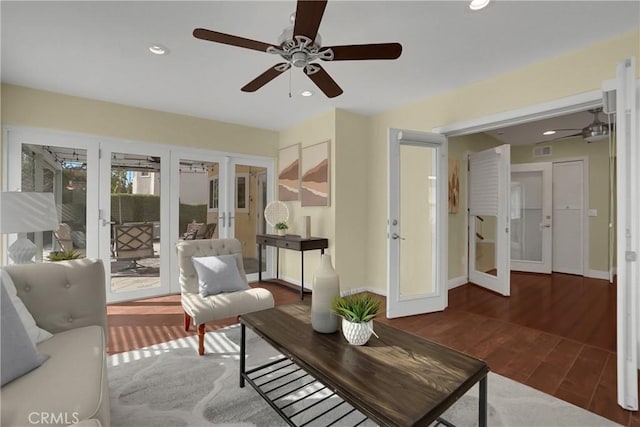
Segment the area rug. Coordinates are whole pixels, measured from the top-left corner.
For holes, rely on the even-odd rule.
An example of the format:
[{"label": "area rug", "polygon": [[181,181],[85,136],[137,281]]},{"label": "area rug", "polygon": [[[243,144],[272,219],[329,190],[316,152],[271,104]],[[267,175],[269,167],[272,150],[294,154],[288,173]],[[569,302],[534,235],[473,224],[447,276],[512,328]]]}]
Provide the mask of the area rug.
[{"label": "area rug", "polygon": [[[111,423],[113,427],[128,426],[142,427],[217,426],[281,426],[286,424],[250,385],[240,388],[238,375],[240,328],[236,325],[206,334],[206,356],[198,356],[196,336],[175,340],[137,350],[110,356],[108,360],[108,375],[111,399]],[[488,426],[613,426],[617,424],[573,405],[491,372],[488,379]],[[459,427],[477,425],[478,391],[477,385],[451,407],[442,417]],[[247,368],[282,357],[273,348],[247,329]],[[293,393],[306,398],[288,408],[295,412],[296,406],[312,404],[326,397],[325,401],[341,403],[339,399],[317,383],[307,385]],[[308,425],[325,425],[334,420],[336,426],[353,425],[363,418],[357,411],[341,419],[332,419],[322,416]],[[301,419],[294,419],[298,425],[313,419],[313,411],[306,411]],[[376,425],[367,419],[362,425]]]}]

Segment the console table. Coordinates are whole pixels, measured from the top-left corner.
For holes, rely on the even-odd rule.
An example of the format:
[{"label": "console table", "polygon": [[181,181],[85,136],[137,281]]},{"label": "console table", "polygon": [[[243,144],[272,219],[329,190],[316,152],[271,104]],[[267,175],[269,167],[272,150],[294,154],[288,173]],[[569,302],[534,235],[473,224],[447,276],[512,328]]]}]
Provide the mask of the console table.
[{"label": "console table", "polygon": [[320,250],[324,255],[324,249],[328,248],[328,239],[324,238],[312,237],[308,239],[304,239],[296,235],[290,235],[282,236],[270,234],[259,234],[256,236],[258,247],[259,281],[262,281],[262,246],[271,246],[277,248],[276,275],[277,280],[279,277],[279,248],[299,251],[301,255],[301,278],[300,295],[302,301],[304,297],[304,252],[311,250]]}]

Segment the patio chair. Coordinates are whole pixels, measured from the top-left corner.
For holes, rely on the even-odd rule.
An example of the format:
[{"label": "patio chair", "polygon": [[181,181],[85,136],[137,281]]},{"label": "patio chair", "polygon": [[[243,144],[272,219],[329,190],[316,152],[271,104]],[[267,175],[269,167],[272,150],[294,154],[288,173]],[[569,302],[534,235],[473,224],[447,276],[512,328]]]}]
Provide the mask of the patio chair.
[{"label": "patio chair", "polygon": [[153,224],[136,224],[132,225],[114,225],[114,255],[117,260],[127,260],[132,262],[131,268],[137,268],[137,261],[146,258],[151,258],[154,256],[153,239]]},{"label": "patio chair", "polygon": [[198,233],[204,224],[205,223],[199,223],[194,221],[194,222],[189,223],[187,224],[187,228],[184,234],[183,235],[183,239],[186,240],[195,240]]},{"label": "patio chair", "polygon": [[[192,324],[197,326],[198,342],[198,353],[204,356],[205,323],[274,307],[274,298],[269,290],[262,288],[249,288],[247,281],[242,259],[242,245],[237,239],[202,239],[200,240],[183,240],[178,242],[176,246],[178,258],[179,274],[179,281],[181,288],[181,301],[184,312],[184,327],[187,332]],[[230,254],[235,255],[235,259],[241,278],[247,284],[246,289],[203,296],[199,293],[199,278],[191,258],[196,257],[220,256]]]}]

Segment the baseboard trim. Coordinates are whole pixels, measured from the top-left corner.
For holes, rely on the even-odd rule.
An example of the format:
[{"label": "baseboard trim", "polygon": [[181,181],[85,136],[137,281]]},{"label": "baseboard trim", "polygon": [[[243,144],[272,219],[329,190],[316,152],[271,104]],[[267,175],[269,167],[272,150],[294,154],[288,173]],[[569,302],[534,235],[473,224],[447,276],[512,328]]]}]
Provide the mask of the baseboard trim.
[{"label": "baseboard trim", "polygon": [[[382,296],[386,296],[386,290],[381,290],[376,288],[365,286],[361,286],[356,288],[351,288],[347,290],[341,292],[341,295],[355,294],[357,293],[368,292],[376,294]],[[299,288],[300,286],[300,280],[296,279],[286,276],[281,276],[280,279],[289,283]],[[305,290],[312,290],[313,288],[312,284],[304,283]]]},{"label": "baseboard trim", "polygon": [[590,269],[585,272],[585,277],[586,277],[605,280],[609,281],[609,271],[593,270]]},{"label": "baseboard trim", "polygon": [[467,283],[468,283],[468,277],[466,276],[458,276],[460,277],[453,278],[448,280],[448,289],[450,290],[457,287],[461,286]]}]

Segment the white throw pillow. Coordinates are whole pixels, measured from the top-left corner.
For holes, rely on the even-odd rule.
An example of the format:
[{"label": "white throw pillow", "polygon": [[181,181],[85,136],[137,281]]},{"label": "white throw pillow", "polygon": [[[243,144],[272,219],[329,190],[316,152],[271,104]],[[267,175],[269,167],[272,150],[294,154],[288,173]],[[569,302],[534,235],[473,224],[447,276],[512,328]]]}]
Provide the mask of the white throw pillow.
[{"label": "white throw pillow", "polygon": [[45,330],[38,327],[33,317],[28,310],[17,294],[17,290],[11,277],[4,269],[0,269],[0,279],[6,290],[30,338],[34,345],[52,337],[52,334]]},{"label": "white throw pillow", "polygon": [[198,275],[199,283],[199,289],[201,296],[214,295],[224,292],[229,292],[250,289],[245,281],[241,276],[237,264],[236,255],[222,255],[220,256],[196,257],[192,257],[192,261],[195,269]]}]

